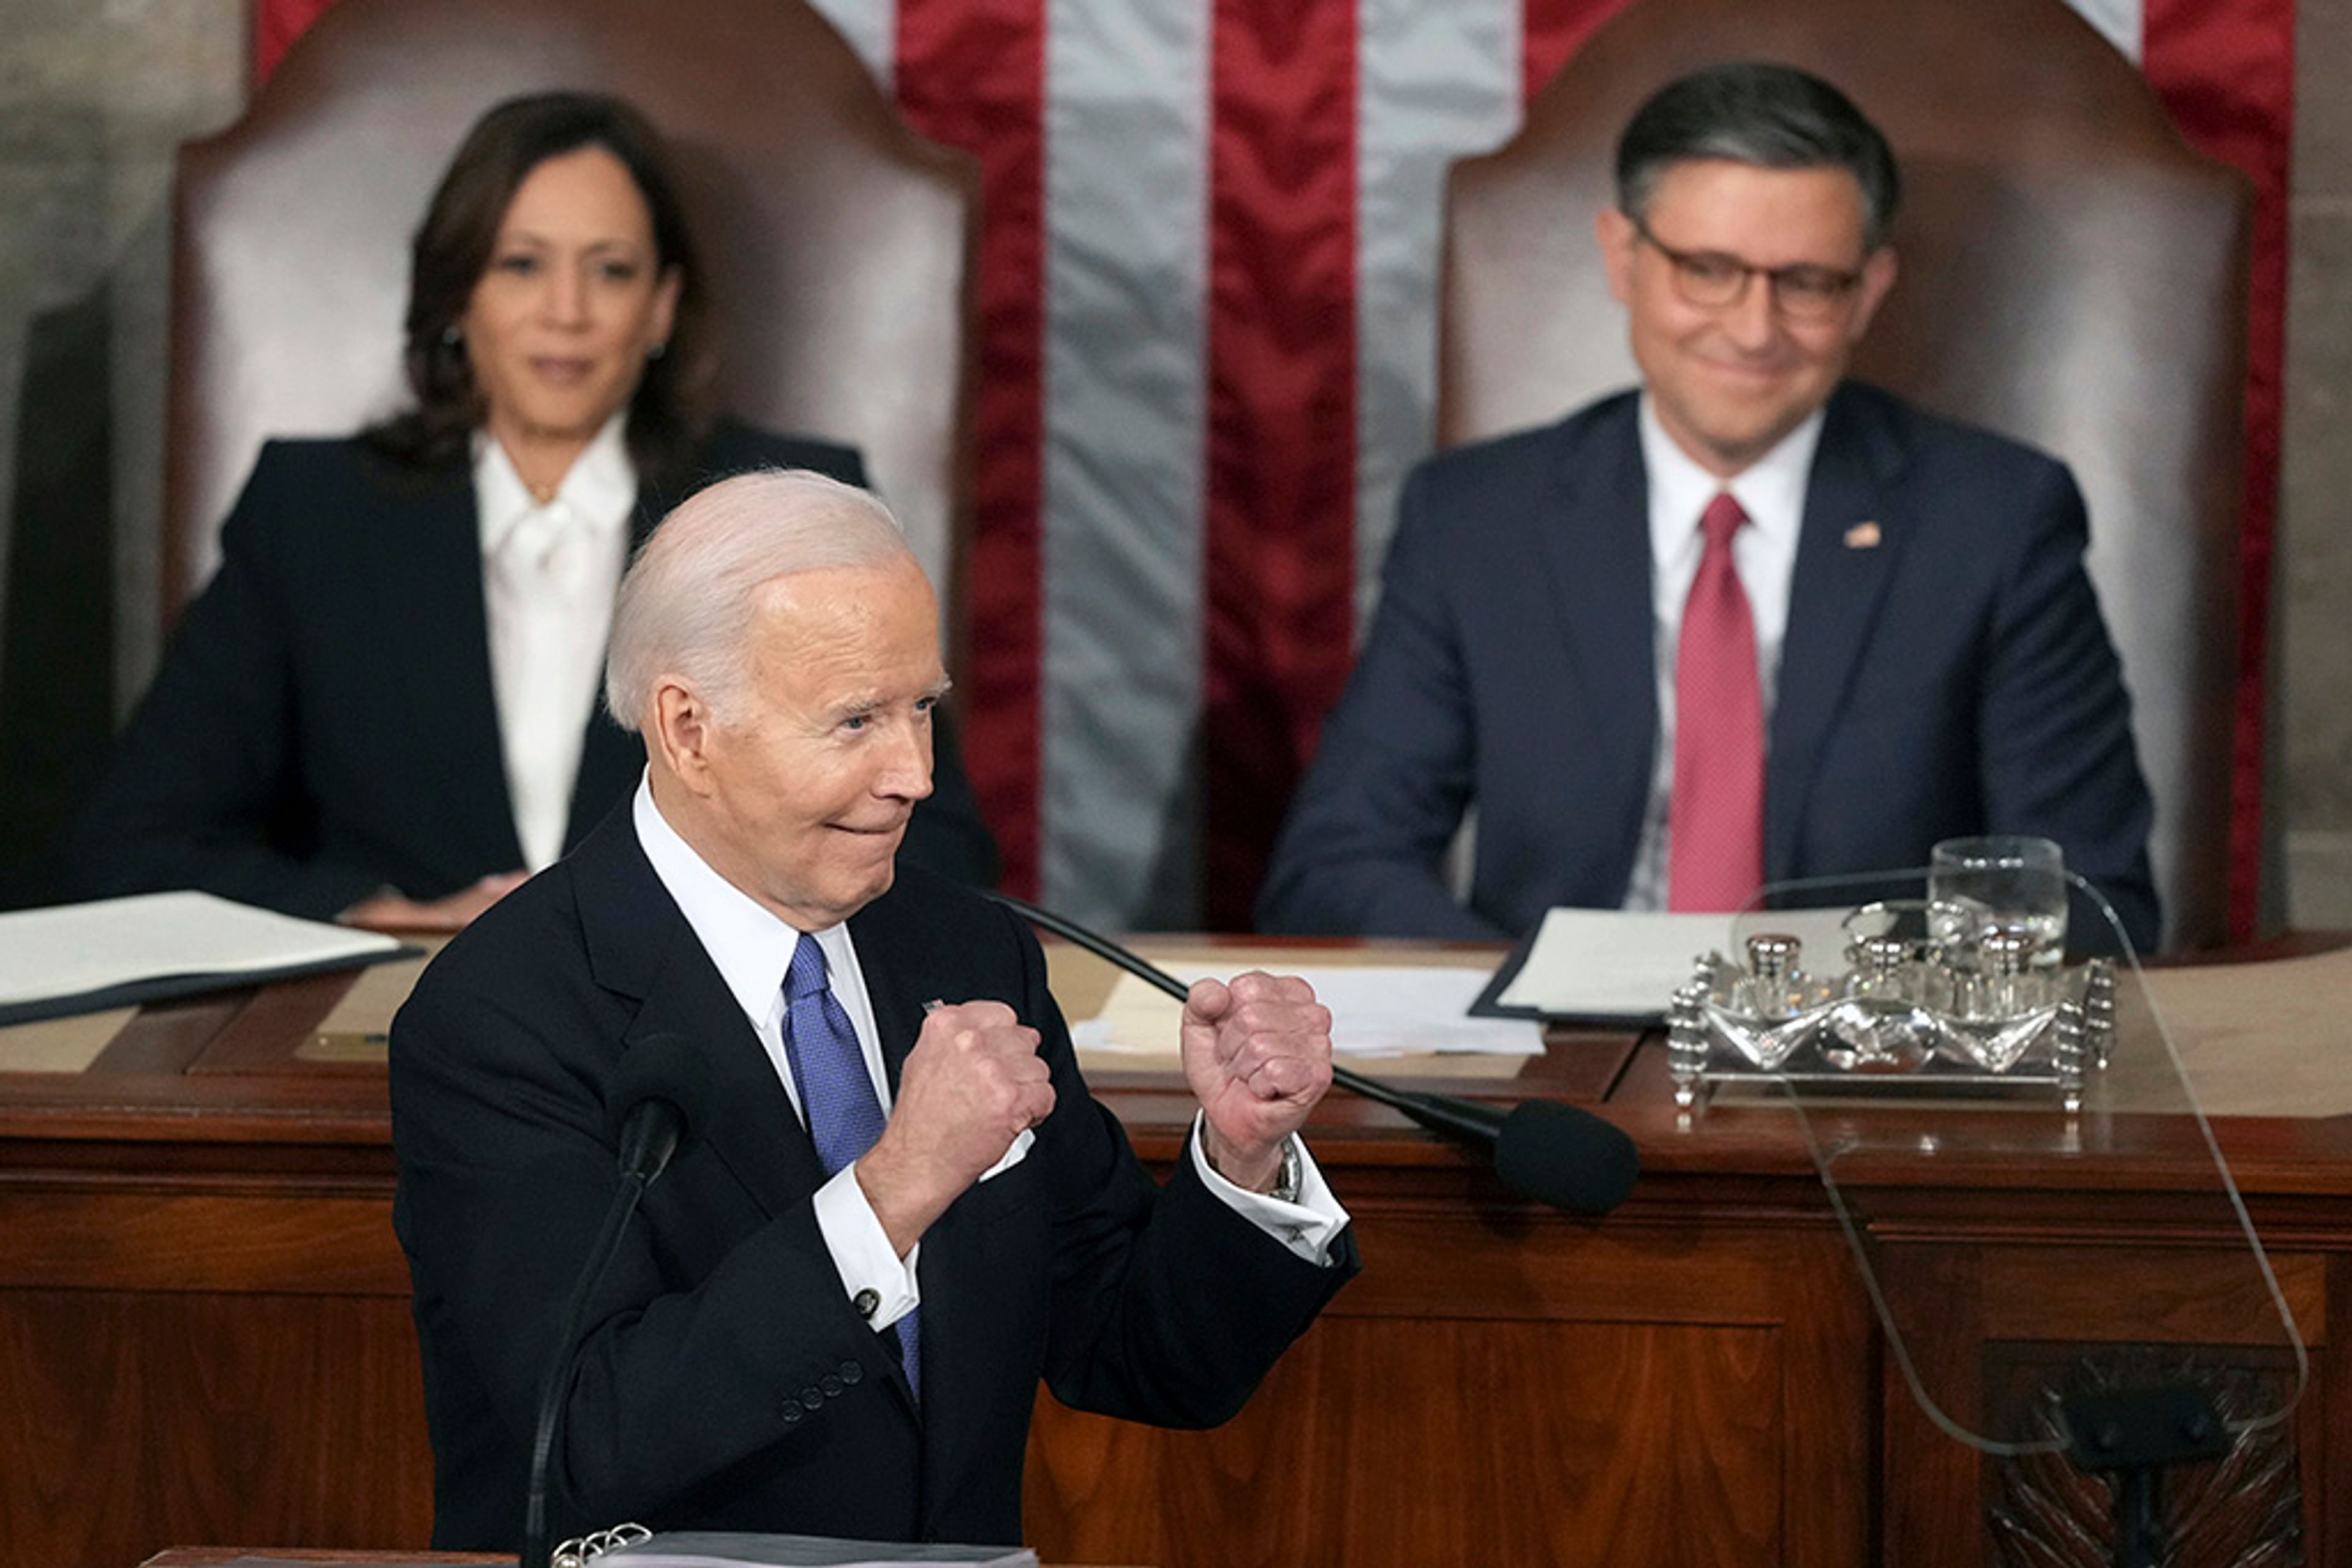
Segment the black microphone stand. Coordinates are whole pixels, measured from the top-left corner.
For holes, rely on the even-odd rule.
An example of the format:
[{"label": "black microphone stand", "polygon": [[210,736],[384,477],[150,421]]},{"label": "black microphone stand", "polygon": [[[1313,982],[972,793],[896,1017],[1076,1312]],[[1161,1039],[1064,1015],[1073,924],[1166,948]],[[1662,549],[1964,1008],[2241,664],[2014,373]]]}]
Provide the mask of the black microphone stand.
[{"label": "black microphone stand", "polygon": [[580,1276],[569,1300],[556,1343],[563,1349],[541,1385],[530,1462],[520,1568],[548,1568],[550,1558],[546,1517],[547,1479],[564,1392],[576,1368],[581,1348],[577,1339],[587,1305],[610,1266],[619,1238],[643,1196],[649,1180],[640,1170],[625,1171],[589,1256],[593,1267]]},{"label": "black microphone stand", "polygon": [[607,1089],[607,1115],[615,1140],[619,1184],[567,1304],[556,1344],[557,1352],[541,1389],[529,1471],[520,1568],[548,1568],[550,1558],[546,1513],[548,1478],[562,1411],[581,1355],[580,1331],[589,1304],[611,1266],[624,1231],[650,1185],[661,1175],[701,1121],[709,1094],[709,1063],[683,1037],[666,1032],[647,1036],[634,1049]]},{"label": "black microphone stand", "polygon": [[2114,1560],[2118,1568],[2154,1568],[2169,1560],[2170,1552],[2160,1508],[2162,1474],[2167,1468],[2189,1460],[2219,1458],[2229,1451],[2231,1437],[2210,1396],[2192,1384],[2179,1380],[2137,1388],[2077,1395],[2061,1405],[2072,1459],[2083,1469],[2108,1473],[2114,1478],[2116,1536]]},{"label": "black microphone stand", "polygon": [[[1024,918],[1142,980],[1181,1002],[1188,1000],[1191,989],[1183,982],[1128,949],[1064,918],[1007,893],[992,892],[988,895]],[[1441,1117],[1436,1121],[1423,1120],[1424,1101],[1433,1099],[1396,1089],[1333,1063],[1333,1081],[1354,1093],[1395,1109],[1434,1131],[1475,1138],[1476,1118]]]}]

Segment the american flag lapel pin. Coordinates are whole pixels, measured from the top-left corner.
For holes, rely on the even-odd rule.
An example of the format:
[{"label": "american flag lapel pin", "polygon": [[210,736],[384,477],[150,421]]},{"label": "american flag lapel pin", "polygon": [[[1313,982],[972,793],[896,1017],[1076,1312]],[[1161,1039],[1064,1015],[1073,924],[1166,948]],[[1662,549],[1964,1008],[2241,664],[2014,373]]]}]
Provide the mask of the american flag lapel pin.
[{"label": "american flag lapel pin", "polygon": [[1843,542],[1849,550],[1866,550],[1877,547],[1882,542],[1882,529],[1875,521],[1865,521],[1853,525],[1843,532]]}]

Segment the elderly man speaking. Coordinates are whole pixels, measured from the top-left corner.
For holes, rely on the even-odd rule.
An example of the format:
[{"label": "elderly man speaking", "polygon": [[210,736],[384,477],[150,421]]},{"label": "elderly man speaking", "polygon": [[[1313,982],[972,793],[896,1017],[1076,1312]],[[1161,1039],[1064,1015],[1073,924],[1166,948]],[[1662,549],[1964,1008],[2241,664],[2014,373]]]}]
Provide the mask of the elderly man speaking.
[{"label": "elderly man speaking", "polygon": [[1297,1131],[1330,1081],[1328,1017],[1303,980],[1253,974],[1195,985],[1181,1023],[1183,1069],[1201,1108],[1171,1182],[1157,1188],[1082,1080],[1034,937],[1004,910],[893,860],[910,811],[930,790],[932,715],[945,689],[934,595],[887,511],[866,493],[807,473],[765,473],[707,489],[661,525],[623,584],[607,664],[607,702],[645,741],[649,766],[631,805],[455,940],[425,973],[392,1031],[397,1230],[411,1267],[436,1472],[436,1546],[512,1550],[518,1539],[532,1413],[572,1278],[590,1247],[615,1181],[604,1096],[634,1048],[669,1035],[706,1056],[714,1093],[693,1143],[654,1189],[596,1294],[553,1468],[553,1519],[564,1532],[618,1522],[912,1540],[1018,1541],[1024,1444],[1039,1378],[1076,1407],[1172,1426],[1225,1420],[1358,1264],[1352,1237]]}]

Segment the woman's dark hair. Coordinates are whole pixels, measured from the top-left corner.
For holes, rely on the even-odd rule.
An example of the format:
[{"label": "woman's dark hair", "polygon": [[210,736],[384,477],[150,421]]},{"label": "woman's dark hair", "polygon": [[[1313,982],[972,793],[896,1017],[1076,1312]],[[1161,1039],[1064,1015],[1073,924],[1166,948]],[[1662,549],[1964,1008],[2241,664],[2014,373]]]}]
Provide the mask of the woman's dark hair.
[{"label": "woman's dark hair", "polygon": [[371,444],[411,468],[434,466],[460,458],[488,413],[457,330],[491,256],[500,224],[519,187],[541,163],[593,145],[609,152],[627,169],[650,214],[657,269],[676,268],[681,284],[666,352],[647,363],[629,408],[626,440],[641,473],[657,480],[679,476],[707,426],[709,372],[700,276],[667,150],[659,135],[639,112],[614,97],[577,92],[551,92],[511,99],[492,108],[476,123],[453,158],[413,238],[410,293],[405,319],[405,374],[417,405],[364,433]]}]

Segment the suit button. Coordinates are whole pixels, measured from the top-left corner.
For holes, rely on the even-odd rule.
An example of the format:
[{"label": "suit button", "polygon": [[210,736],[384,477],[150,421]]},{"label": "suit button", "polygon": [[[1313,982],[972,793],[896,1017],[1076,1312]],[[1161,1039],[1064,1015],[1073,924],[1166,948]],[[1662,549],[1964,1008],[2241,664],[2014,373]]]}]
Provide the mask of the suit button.
[{"label": "suit button", "polygon": [[878,1310],[881,1300],[877,1290],[868,1288],[858,1290],[853,1298],[853,1306],[861,1317],[870,1321]]},{"label": "suit button", "polygon": [[811,1411],[820,1409],[824,1400],[824,1396],[815,1385],[809,1385],[800,1392],[799,1398],[802,1405]]},{"label": "suit button", "polygon": [[844,1392],[845,1384],[839,1375],[828,1374],[820,1379],[819,1386],[827,1398],[838,1396]]},{"label": "suit button", "polygon": [[855,1385],[862,1380],[863,1373],[862,1364],[855,1361],[845,1361],[839,1366],[838,1376],[845,1384]]},{"label": "suit button", "polygon": [[804,1413],[799,1404],[787,1398],[782,1409],[782,1418],[787,1426],[797,1424],[803,1418]]}]

